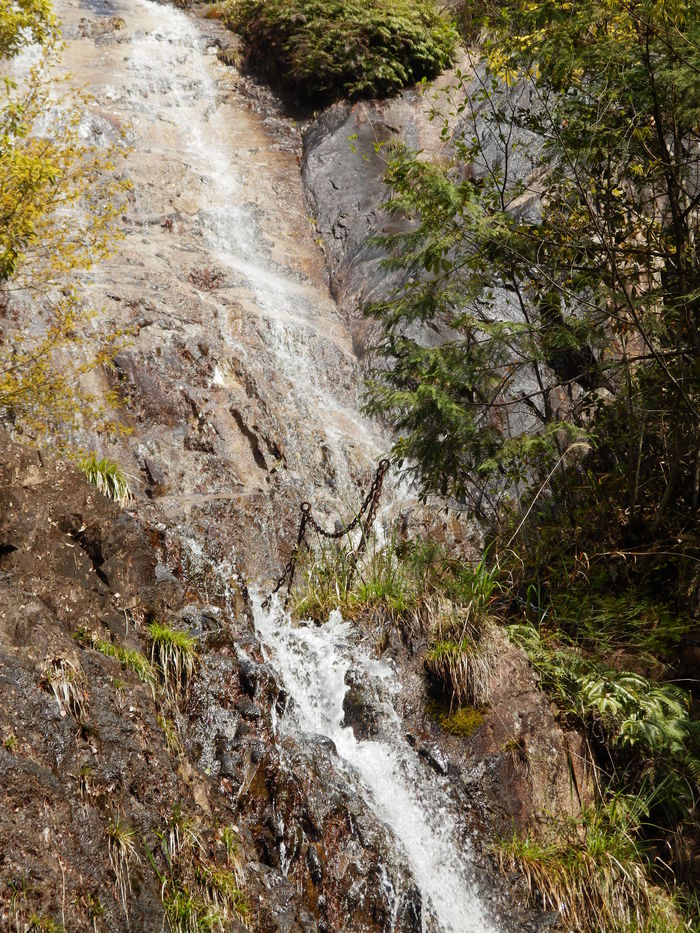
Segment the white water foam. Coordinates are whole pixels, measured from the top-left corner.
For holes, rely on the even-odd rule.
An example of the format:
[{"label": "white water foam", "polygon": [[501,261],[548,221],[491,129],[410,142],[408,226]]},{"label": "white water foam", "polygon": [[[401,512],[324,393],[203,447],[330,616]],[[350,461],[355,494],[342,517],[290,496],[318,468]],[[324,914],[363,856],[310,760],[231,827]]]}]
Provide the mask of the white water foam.
[{"label": "white water foam", "polygon": [[[376,448],[372,428],[355,410],[355,363],[347,347],[334,343],[331,302],[319,307],[319,293],[292,270],[278,266],[270,256],[271,245],[259,228],[255,207],[239,161],[246,156],[232,149],[231,109],[221,104],[226,98],[230,72],[206,54],[197,25],[181,11],[146,0],[131,0],[126,6],[140,11],[142,27],[132,36],[125,68],[127,79],[119,99],[126,100],[139,136],[147,142],[151,126],[159,125],[158,145],[166,155],[174,154],[185,165],[184,185],[189,172],[199,178],[197,222],[213,262],[230,274],[230,281],[249,295],[259,337],[275,361],[275,369],[289,385],[301,421],[312,422],[320,411],[328,413],[321,427],[333,456],[335,470],[345,486],[352,487],[347,465],[347,438],[354,437],[367,449]],[[247,347],[232,333],[223,336],[238,355],[247,353]]]},{"label": "white water foam", "polygon": [[357,740],[351,727],[343,727],[343,701],[348,688],[344,680],[350,667],[361,671],[363,682],[370,684],[377,696],[390,697],[400,689],[392,666],[372,658],[353,642],[353,627],[336,610],[325,625],[303,624],[296,626],[275,606],[267,613],[254,598],[256,628],[267,656],[278,671],[293,702],[293,728],[301,734],[316,734],[331,738],[349,776],[375,815],[388,827],[403,852],[430,915],[441,933],[491,933],[496,929],[487,916],[470,879],[469,851],[445,780],[429,769],[403,739],[401,723],[390,702],[382,704],[384,717],[382,733],[377,739]]}]

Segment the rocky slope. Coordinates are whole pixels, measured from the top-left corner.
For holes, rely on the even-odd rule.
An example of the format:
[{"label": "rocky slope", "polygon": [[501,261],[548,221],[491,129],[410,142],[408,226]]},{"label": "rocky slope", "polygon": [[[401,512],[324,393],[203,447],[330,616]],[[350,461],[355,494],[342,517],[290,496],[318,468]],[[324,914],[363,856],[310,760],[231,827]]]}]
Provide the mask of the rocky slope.
[{"label": "rocky slope", "polygon": [[[3,929],[27,929],[54,921],[69,930],[158,930],[177,890],[208,903],[217,899],[203,877],[227,870],[246,895],[241,908],[229,910],[226,929],[240,929],[240,921],[259,931],[420,929],[420,898],[400,861],[385,857],[390,845],[385,830],[328,768],[329,749],[321,743],[274,742],[273,718],[283,715],[286,699],[274,670],[263,662],[244,588],[209,584],[206,603],[196,576],[177,567],[177,543],[110,503],[64,462],[49,460],[4,438],[0,472],[0,660],[3,804],[0,810],[0,924]],[[134,652],[144,661],[152,650],[149,619],[196,638],[197,664],[191,683],[169,695],[160,675],[153,689],[133,672]],[[164,853],[176,830],[191,841],[173,852],[170,867]],[[120,876],[118,826],[128,834],[128,849]],[[125,664],[109,652],[128,652],[132,660]],[[210,568],[198,566],[200,586]]]},{"label": "rocky slope", "polygon": [[[289,554],[301,501],[309,498],[328,525],[353,509],[389,439],[357,414],[362,332],[339,312],[324,284],[324,268],[299,177],[300,128],[269,105],[267,97],[216,57],[231,41],[218,25],[145,0],[59,3],[68,42],[66,56],[76,83],[87,84],[95,99],[85,112],[84,132],[98,144],[127,133],[133,188],[115,255],[83,282],[85,299],[106,307],[105,326],[130,328],[134,336],[109,379],[121,389],[131,434],[109,450],[137,480],[135,506],[126,513],[99,495],[65,463],[3,441],[0,496],[0,665],[4,804],[0,810],[1,924],[25,930],[35,917],[76,929],[160,931],[164,912],[191,896],[201,911],[225,898],[212,879],[226,871],[243,890],[250,912],[238,914],[230,897],[228,923],[265,931],[438,930],[410,870],[410,857],[340,758],[332,739],[303,730],[283,676],[258,639],[246,584],[272,578]],[[358,629],[353,636],[366,658],[391,659],[403,688],[392,701],[401,725],[392,739],[416,773],[439,774],[470,843],[470,873],[489,922],[501,930],[534,928],[548,921],[513,909],[513,893],[496,879],[487,853],[493,833],[525,825],[542,808],[570,811],[579,805],[568,774],[585,788],[575,737],[561,734],[522,655],[504,645],[492,706],[480,728],[467,740],[445,735],[428,714],[419,640]],[[333,107],[306,136],[305,172],[316,158],[333,216],[318,209],[317,228],[339,242],[326,248],[331,285],[347,304],[382,279],[377,259],[364,243],[382,196],[377,164],[357,159],[336,174],[334,159],[348,159],[347,136],[358,132],[357,151],[373,141],[364,106],[384,112],[388,137],[399,124],[421,144],[431,128],[416,115],[421,102],[409,92],[390,104]],[[126,650],[152,656],[154,620],[196,639],[197,669],[186,689],[152,688],[122,663]],[[344,716],[360,743],[384,709],[350,665]],[[424,522],[411,497],[398,499],[385,513],[408,525]],[[453,518],[434,529],[451,540],[468,538],[470,531]]]}]

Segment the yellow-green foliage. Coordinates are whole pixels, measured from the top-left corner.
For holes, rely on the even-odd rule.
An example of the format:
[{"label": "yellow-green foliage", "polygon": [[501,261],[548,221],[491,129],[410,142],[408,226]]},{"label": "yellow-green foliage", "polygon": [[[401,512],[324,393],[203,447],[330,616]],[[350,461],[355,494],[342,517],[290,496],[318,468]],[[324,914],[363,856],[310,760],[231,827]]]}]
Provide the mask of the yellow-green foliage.
[{"label": "yellow-green foliage", "polygon": [[11,0],[11,2],[4,2],[0,14],[0,58],[7,59],[14,57],[30,42],[44,44],[55,34],[56,28],[51,6],[48,0]]},{"label": "yellow-green foliage", "polygon": [[118,233],[116,220],[121,210],[121,195],[127,185],[114,171],[119,148],[98,150],[82,141],[79,130],[85,102],[72,103],[56,75],[61,40],[48,4],[39,0],[15,0],[0,7],[0,66],[23,51],[33,39],[43,46],[39,64],[0,83],[0,416],[11,421],[15,429],[33,435],[67,427],[87,418],[114,427],[105,413],[117,400],[110,392],[98,398],[80,383],[88,372],[110,362],[124,335],[91,324],[94,312],[84,307],[76,289],[76,275],[107,256]]},{"label": "yellow-green foliage", "polygon": [[143,682],[154,688],[157,679],[154,669],[146,656],[136,649],[130,649],[110,641],[100,639],[97,634],[84,627],[80,627],[76,632],[74,637],[81,644],[93,648],[106,656],[112,657],[119,661],[125,669],[132,671]]},{"label": "yellow-green foliage", "polygon": [[110,642],[99,640],[95,642],[94,647],[102,653],[115,658],[127,669],[132,671],[142,682],[152,687],[156,681],[155,673],[147,657],[137,650],[133,649],[128,649]]},{"label": "yellow-green foliage", "polygon": [[151,643],[151,662],[159,672],[165,691],[175,697],[181,692],[186,692],[195,669],[197,655],[196,650],[196,639],[185,632],[174,629],[167,625],[154,621],[148,627]]}]

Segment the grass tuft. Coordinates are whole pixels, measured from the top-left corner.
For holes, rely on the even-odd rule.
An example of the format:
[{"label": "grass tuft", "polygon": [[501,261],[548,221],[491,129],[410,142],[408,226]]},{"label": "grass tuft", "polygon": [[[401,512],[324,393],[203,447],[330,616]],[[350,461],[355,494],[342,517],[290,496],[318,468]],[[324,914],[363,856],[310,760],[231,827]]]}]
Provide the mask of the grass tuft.
[{"label": "grass tuft", "polygon": [[44,683],[49,687],[57,702],[62,716],[71,715],[79,722],[83,722],[87,719],[86,694],[84,689],[82,673],[79,666],[64,658],[54,657],[48,661],[44,674]]},{"label": "grass tuft", "polygon": [[425,666],[430,679],[441,693],[449,699],[450,704],[480,706],[488,702],[499,642],[497,629],[488,616],[477,613],[471,608],[442,603],[437,612],[431,635],[431,644],[425,658]]},{"label": "grass tuft", "polygon": [[186,694],[196,666],[197,655],[196,650],[196,639],[185,632],[154,621],[149,624],[148,629],[151,640],[151,663],[158,672],[166,693],[175,698],[181,694]]},{"label": "grass tuft", "polygon": [[190,889],[187,885],[180,883],[176,885],[168,885],[163,892],[162,901],[166,920],[172,933],[209,933],[222,930],[226,919],[223,912],[197,892]]},{"label": "grass tuft", "polygon": [[250,907],[247,899],[240,889],[234,872],[216,865],[206,864],[197,868],[196,876],[204,892],[205,899],[210,903],[227,919],[234,915],[244,919],[250,912]]},{"label": "grass tuft", "polygon": [[532,902],[560,913],[565,926],[586,933],[609,930],[681,931],[686,928],[678,918],[671,899],[665,892],[651,884],[644,869],[643,856],[636,841],[641,813],[639,798],[619,795],[604,807],[585,809],[577,821],[551,823],[548,837],[542,838],[530,833],[501,841],[495,850],[500,870],[505,873],[515,870],[523,876]]},{"label": "grass tuft", "polygon": [[95,486],[104,495],[114,500],[123,507],[131,501],[132,495],[127,474],[121,468],[118,463],[108,458],[98,458],[97,454],[93,451],[78,462],[78,468],[85,474],[88,481]]},{"label": "grass tuft", "polygon": [[[89,646],[106,656],[114,658],[119,661],[123,668],[132,671],[138,678],[142,682],[154,689],[157,682],[156,674],[150,661],[144,654],[135,649],[128,649],[121,645],[101,639],[95,633],[84,627],[80,627],[73,636],[82,646]],[[116,687],[119,682],[113,681]]]},{"label": "grass tuft", "polygon": [[128,920],[128,896],[131,892],[130,865],[133,860],[140,861],[136,848],[136,834],[134,829],[130,827],[120,817],[110,820],[107,831],[109,860],[115,875],[115,883],[117,895],[125,915]]},{"label": "grass tuft", "polygon": [[168,750],[169,754],[176,758],[180,758],[183,752],[183,748],[178,731],[177,726],[173,720],[163,715],[158,715],[156,718],[157,723],[163,732]]}]

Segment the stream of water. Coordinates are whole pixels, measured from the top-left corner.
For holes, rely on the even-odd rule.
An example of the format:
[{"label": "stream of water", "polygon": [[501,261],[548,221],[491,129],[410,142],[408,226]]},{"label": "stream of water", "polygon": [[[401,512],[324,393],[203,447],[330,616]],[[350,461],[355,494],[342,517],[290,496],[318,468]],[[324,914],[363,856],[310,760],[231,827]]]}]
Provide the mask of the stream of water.
[{"label": "stream of water", "polygon": [[[137,423],[128,450],[139,464],[145,452],[162,464],[171,492],[154,500],[156,508],[202,544],[218,527],[227,541],[244,524],[250,539],[237,542],[238,555],[253,551],[277,518],[270,493],[294,482],[305,491],[320,489],[338,508],[357,498],[357,476],[373,467],[386,439],[357,413],[357,365],[347,331],[323,286],[318,252],[309,233],[294,154],[279,152],[230,85],[229,73],[218,62],[197,21],[181,11],[146,0],[64,0],[57,5],[74,33],[66,55],[77,80],[86,83],[103,111],[86,124],[86,133],[120,123],[128,129],[134,151],[129,164],[135,192],[117,256],[87,283],[101,301],[108,297],[117,323],[134,324],[129,308],[142,315],[132,355],[147,362],[150,415]],[[265,612],[256,604],[256,632],[294,703],[277,727],[299,736],[320,735],[334,742],[339,770],[352,790],[387,828],[421,892],[424,929],[437,933],[487,933],[494,929],[476,892],[469,843],[446,780],[431,770],[407,743],[393,701],[400,687],[392,665],[372,658],[359,645],[352,626],[335,612],[325,626],[293,625],[280,611]],[[343,724],[347,674],[351,668],[363,678],[384,715],[376,737],[360,740]],[[211,449],[187,444],[179,410],[158,419],[170,393],[187,396],[211,429]],[[100,44],[80,36],[80,18],[86,10],[125,18],[119,34]],[[199,531],[184,508],[207,501],[221,487],[228,496],[234,468],[241,491],[233,519],[231,511],[203,512]],[[222,270],[222,285],[213,292],[192,287],[191,269]],[[277,438],[283,468],[271,470],[260,424]],[[241,434],[259,444],[254,463]],[[246,513],[247,501],[260,502],[256,512]]]},{"label": "stream of water", "polygon": [[[397,845],[401,847],[422,895],[426,919],[430,918],[441,933],[488,933],[495,930],[485,913],[474,888],[469,869],[469,844],[464,838],[447,783],[427,766],[404,739],[402,725],[390,701],[400,691],[394,668],[388,663],[372,658],[359,646],[352,626],[336,609],[323,627],[310,623],[295,625],[277,606],[266,612],[255,600],[255,620],[258,634],[273,665],[277,668],[293,701],[292,716],[281,725],[302,734],[321,735],[332,740],[356,792],[362,794],[375,815],[390,828]],[[343,701],[348,689],[346,675],[351,668],[361,677],[365,689],[383,711],[383,721],[378,737],[357,741],[352,728],[344,725]]]}]

